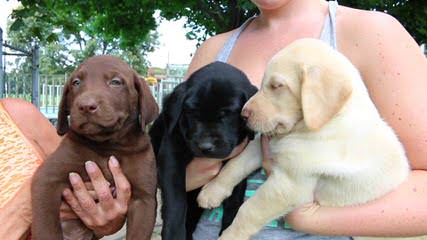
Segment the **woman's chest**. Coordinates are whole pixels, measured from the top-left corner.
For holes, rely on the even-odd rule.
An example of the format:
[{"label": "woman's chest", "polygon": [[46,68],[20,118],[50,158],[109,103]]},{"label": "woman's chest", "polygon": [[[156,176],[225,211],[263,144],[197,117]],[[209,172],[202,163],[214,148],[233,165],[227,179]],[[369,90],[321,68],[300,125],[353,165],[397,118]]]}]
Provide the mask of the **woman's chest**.
[{"label": "woman's chest", "polygon": [[270,59],[278,52],[297,39],[310,37],[313,38],[318,38],[317,30],[313,35],[313,29],[307,29],[304,31],[296,31],[285,33],[284,32],[272,34],[260,33],[247,33],[249,34],[242,33],[232,50],[228,60],[229,63],[237,67],[246,73],[251,82],[259,88],[261,85],[263,75],[266,67]]}]

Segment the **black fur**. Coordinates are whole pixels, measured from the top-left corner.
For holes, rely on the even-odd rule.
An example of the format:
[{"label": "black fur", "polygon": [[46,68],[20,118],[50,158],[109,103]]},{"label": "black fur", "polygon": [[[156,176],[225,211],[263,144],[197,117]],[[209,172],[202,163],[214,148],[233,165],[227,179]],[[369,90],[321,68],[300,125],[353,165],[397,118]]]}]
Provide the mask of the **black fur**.
[{"label": "black fur", "polygon": [[[158,165],[160,187],[162,191],[162,215],[163,221],[162,240],[183,240],[190,239],[203,210],[198,205],[196,199],[200,189],[185,193],[185,173],[187,164],[195,157],[225,158],[246,138],[253,139],[255,133],[247,128],[244,120],[240,115],[243,105],[257,90],[256,86],[251,85],[244,73],[231,65],[219,62],[214,62],[193,73],[188,80],[178,85],[174,90],[165,100],[162,112],[151,128],[150,133]],[[234,190],[232,195],[224,203],[224,214],[221,231],[230,225],[243,201],[246,185],[245,179]]]}]

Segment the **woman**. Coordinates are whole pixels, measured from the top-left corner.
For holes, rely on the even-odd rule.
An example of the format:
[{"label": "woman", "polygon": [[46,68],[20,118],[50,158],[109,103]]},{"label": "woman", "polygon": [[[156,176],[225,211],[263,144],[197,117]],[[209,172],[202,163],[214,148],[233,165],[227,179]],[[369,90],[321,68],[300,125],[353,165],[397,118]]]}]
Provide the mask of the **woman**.
[{"label": "woman", "polygon": [[[53,126],[38,110],[33,104],[17,99],[0,99],[0,170],[0,239],[27,239],[30,234],[31,219],[31,198],[30,191],[31,175],[44,158],[55,150],[61,140]],[[74,212],[64,203],[61,207],[61,217],[63,221],[74,219],[78,217],[99,236],[111,234],[120,229],[124,222],[129,196],[125,199],[114,199],[108,186],[96,166],[92,169],[87,169],[91,178],[94,191],[87,191],[80,179],[72,182],[74,194],[67,188],[64,195],[73,208]],[[110,163],[110,169],[116,181],[116,191],[122,191],[130,185],[120,170],[120,166]],[[106,209],[102,207],[108,204],[115,207]],[[93,199],[99,199],[98,203]],[[114,157],[111,162],[115,161]]]},{"label": "woman", "polygon": [[[188,75],[204,65],[216,60],[225,61],[239,68],[246,73],[253,84],[260,86],[267,62],[275,53],[297,39],[307,37],[322,39],[349,58],[359,70],[369,91],[371,97],[381,115],[397,133],[406,150],[413,170],[408,180],[393,192],[377,200],[360,206],[337,208],[321,207],[310,205],[295,211],[286,217],[286,221],[295,229],[317,235],[354,236],[411,236],[427,234],[427,209],[425,205],[427,198],[427,119],[427,97],[424,92],[427,87],[427,62],[416,43],[397,20],[390,16],[379,12],[365,11],[338,6],[336,2],[327,2],[323,0],[251,0],[260,9],[260,15],[251,19],[240,28],[208,39],[197,51],[189,67]],[[202,186],[217,174],[221,166],[217,163],[212,163],[202,159],[195,159],[187,168],[187,186],[188,190]],[[197,239],[207,239],[199,236],[205,236],[216,227],[214,223],[208,222],[199,223],[195,233]],[[274,239],[268,235],[256,239]],[[284,228],[282,236],[290,237]],[[279,232],[277,239],[282,239]],[[268,156],[263,157],[268,160]]]}]

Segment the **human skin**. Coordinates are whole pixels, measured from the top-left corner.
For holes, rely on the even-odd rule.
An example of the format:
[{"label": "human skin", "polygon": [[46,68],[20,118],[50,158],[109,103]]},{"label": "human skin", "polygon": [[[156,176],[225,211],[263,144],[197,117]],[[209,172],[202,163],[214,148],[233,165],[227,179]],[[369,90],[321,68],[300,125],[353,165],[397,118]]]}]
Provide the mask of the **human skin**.
[{"label": "human skin", "polygon": [[[43,115],[31,103],[18,99],[0,99],[0,101],[17,126],[29,141],[40,156],[44,158],[49,154],[54,151],[58,144],[60,139],[56,133],[56,131]],[[29,232],[32,217],[31,212],[31,195],[30,193],[31,179],[25,182],[16,194],[13,200],[8,202],[0,211],[0,219],[2,220],[0,226],[0,239],[26,239]],[[31,118],[31,122],[27,121]]]},{"label": "human skin", "polygon": [[[424,92],[427,87],[427,60],[414,40],[396,19],[384,13],[359,10],[340,6],[337,11],[337,38],[338,50],[351,60],[360,72],[371,97],[382,117],[394,130],[403,144],[413,170],[406,182],[390,193],[377,200],[357,206],[337,208],[327,207],[320,207],[314,204],[299,208],[287,216],[287,220],[294,229],[314,234],[327,235],[362,236],[411,236],[427,234],[427,210],[425,203],[427,196],[427,121],[427,96]],[[278,51],[297,39],[305,37],[319,38],[327,8],[327,2],[322,0],[253,0],[262,13],[250,24],[240,36],[227,62],[244,71],[254,85],[260,86],[265,68],[269,59]],[[203,43],[194,56],[189,68],[188,75],[203,66],[215,60],[215,57],[232,32],[228,32],[212,37]],[[201,187],[217,174],[221,166],[210,163],[205,165],[200,159],[195,159],[188,165],[187,172],[189,182],[194,178]],[[268,157],[264,156],[264,166],[268,166]]]}]

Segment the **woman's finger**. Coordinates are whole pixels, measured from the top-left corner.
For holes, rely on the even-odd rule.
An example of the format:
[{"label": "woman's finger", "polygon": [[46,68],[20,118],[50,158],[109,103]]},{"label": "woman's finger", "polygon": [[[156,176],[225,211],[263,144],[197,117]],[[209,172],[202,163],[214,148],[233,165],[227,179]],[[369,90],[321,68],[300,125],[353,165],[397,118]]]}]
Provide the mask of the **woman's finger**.
[{"label": "woman's finger", "polygon": [[74,212],[68,204],[64,202],[62,202],[60,206],[60,219],[65,221],[70,220],[74,220],[79,218]]},{"label": "woman's finger", "polygon": [[[64,199],[68,205],[66,204],[61,204],[60,213],[61,220],[62,219],[67,220],[72,219],[79,218],[83,221],[89,219],[89,217],[79,204],[79,202],[73,194],[71,190],[67,188],[62,193]],[[74,214],[75,218],[73,218],[72,214],[73,216]],[[71,212],[67,211],[70,210]]]},{"label": "woman's finger", "polygon": [[[70,173],[69,176],[70,182],[73,188],[74,195],[71,196],[76,199],[78,204],[78,206],[82,209],[76,209],[82,211],[83,211],[89,215],[94,216],[96,216],[98,212],[96,204],[92,197],[91,197],[84,184],[80,176],[76,173]],[[75,208],[77,204],[73,205],[72,205],[67,201],[76,213],[80,217],[79,213],[78,212],[77,213]]]},{"label": "woman's finger", "polygon": [[95,163],[91,161],[87,161],[85,164],[85,167],[97,196],[97,200],[98,199],[102,209],[108,210],[114,207],[114,200],[109,187],[110,183],[106,180],[101,171]]},{"label": "woman's finger", "polygon": [[[93,186],[91,182],[85,182],[85,186],[92,198],[97,201],[99,200],[98,197],[97,193],[95,191]],[[109,186],[110,191],[112,194],[113,198],[117,197],[115,195],[115,187],[111,186],[112,185],[108,182],[107,182],[110,187]]]},{"label": "woman's finger", "polygon": [[131,188],[130,184],[127,179],[123,173],[118,161],[114,156],[111,156],[109,162],[109,167],[114,179],[115,184],[116,188],[117,199],[120,205],[121,205],[127,209],[128,202],[131,196]]}]

